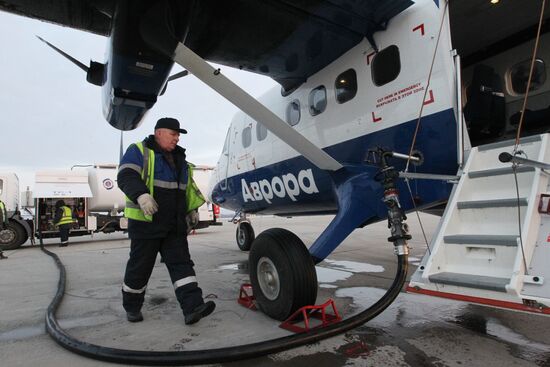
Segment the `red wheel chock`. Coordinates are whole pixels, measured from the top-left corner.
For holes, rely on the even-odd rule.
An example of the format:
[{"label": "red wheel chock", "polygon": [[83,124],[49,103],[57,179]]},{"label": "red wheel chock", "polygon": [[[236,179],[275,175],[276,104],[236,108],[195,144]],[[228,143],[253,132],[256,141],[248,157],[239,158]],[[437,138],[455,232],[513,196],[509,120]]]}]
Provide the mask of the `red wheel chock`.
[{"label": "red wheel chock", "polygon": [[253,296],[252,285],[247,283],[243,284],[242,283],[239,294],[238,303],[247,308],[252,310],[256,310],[257,309],[255,303],[255,297]]},{"label": "red wheel chock", "polygon": [[[338,322],[342,319],[338,312],[332,299],[329,299],[328,301],[321,305],[304,306],[298,310],[282,323],[280,325],[281,328],[297,333],[306,332],[315,328],[320,328]],[[321,324],[311,327],[309,318],[313,318],[321,320]],[[332,306],[333,314],[329,314],[326,312],[328,306]],[[295,325],[303,320],[304,324],[304,327]]]}]

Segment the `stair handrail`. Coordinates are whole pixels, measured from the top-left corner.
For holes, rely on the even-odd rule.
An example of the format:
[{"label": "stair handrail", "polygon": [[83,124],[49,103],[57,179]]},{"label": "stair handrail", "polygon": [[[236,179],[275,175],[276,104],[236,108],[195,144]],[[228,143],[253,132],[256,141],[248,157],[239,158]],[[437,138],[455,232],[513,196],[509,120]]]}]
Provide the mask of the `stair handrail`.
[{"label": "stair handrail", "polygon": [[514,164],[521,164],[537,168],[550,170],[550,164],[529,159],[520,157],[516,155],[513,155],[507,152],[501,152],[498,157],[500,162],[506,163],[510,162]]}]

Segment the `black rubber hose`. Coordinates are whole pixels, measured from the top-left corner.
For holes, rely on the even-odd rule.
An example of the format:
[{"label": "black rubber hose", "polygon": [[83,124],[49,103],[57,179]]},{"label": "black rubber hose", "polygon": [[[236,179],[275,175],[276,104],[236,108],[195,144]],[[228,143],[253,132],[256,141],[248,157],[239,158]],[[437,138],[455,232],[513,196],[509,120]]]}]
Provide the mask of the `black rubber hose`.
[{"label": "black rubber hose", "polygon": [[52,257],[60,271],[57,293],[48,307],[46,317],[46,330],[55,341],[63,347],[73,352],[93,359],[119,363],[143,365],[182,365],[219,363],[252,358],[274,353],[322,340],[340,334],[363,324],[379,314],[390,305],[400,292],[406,279],[408,267],[408,255],[398,255],[398,265],[395,278],[391,286],[381,298],[373,305],[364,311],[350,318],[323,328],[314,329],[308,332],[251,344],[213,349],[186,351],[140,351],[111,348],[92,344],[81,341],[71,336],[60,327],[55,315],[65,293],[66,274],[64,266],[57,255],[45,249],[40,234],[40,244],[42,251]]}]

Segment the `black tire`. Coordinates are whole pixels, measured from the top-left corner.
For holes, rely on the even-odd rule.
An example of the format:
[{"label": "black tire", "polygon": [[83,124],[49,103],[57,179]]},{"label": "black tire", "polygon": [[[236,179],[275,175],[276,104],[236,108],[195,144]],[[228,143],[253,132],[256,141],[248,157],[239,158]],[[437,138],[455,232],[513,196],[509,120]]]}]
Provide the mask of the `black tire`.
[{"label": "black tire", "polygon": [[315,265],[304,243],[294,234],[286,229],[274,228],[262,232],[255,240],[249,255],[250,277],[254,295],[258,306],[266,315],[281,321],[285,320],[301,307],[315,304],[318,287]]},{"label": "black tire", "polygon": [[249,251],[255,238],[255,234],[253,228],[250,223],[246,222],[242,222],[237,225],[236,234],[236,241],[238,246],[240,250],[245,251]]},{"label": "black tire", "polygon": [[28,236],[24,227],[18,223],[13,221],[9,221],[5,229],[0,231],[0,250],[13,250],[18,248],[26,242],[28,238]]}]

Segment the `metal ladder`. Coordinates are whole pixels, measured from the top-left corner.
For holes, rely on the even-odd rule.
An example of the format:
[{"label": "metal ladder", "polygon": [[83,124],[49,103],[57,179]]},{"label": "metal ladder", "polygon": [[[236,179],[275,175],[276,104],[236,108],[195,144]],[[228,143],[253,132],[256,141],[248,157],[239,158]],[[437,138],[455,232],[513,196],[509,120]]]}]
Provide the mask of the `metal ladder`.
[{"label": "metal ladder", "polygon": [[[509,303],[533,305],[544,304],[550,307],[550,214],[538,212],[541,195],[549,191],[549,175],[539,168],[523,165],[516,167],[517,187],[519,191],[519,200],[516,190],[516,182],[511,164],[499,162],[498,157],[501,152],[511,152],[515,141],[505,141],[472,148],[462,175],[455,187],[439,226],[430,245],[431,253],[426,254],[410,282],[408,291],[429,294],[475,302],[503,306]],[[550,162],[549,133],[522,138],[519,148],[529,159],[541,162]],[[518,204],[520,213],[521,239],[519,235],[518,214]]]}]

